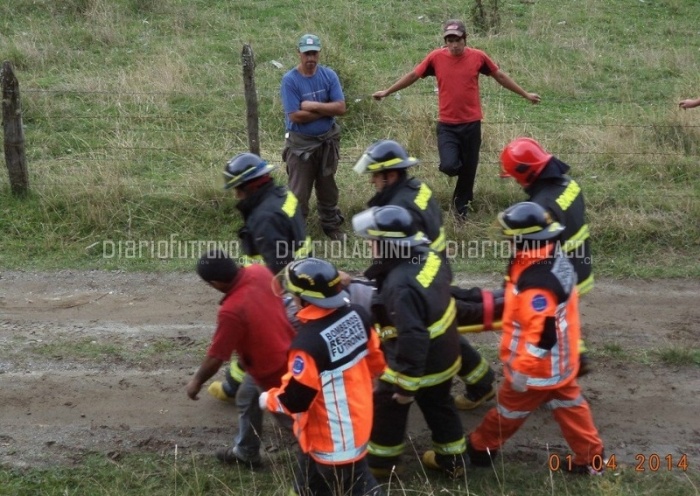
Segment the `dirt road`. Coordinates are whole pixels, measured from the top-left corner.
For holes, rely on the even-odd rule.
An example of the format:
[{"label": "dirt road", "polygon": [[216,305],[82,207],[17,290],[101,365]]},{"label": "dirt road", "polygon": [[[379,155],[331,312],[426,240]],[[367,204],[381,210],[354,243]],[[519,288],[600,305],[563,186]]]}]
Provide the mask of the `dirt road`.
[{"label": "dirt road", "polygon": [[[0,275],[0,463],[12,466],[39,466],[77,463],[87,453],[99,452],[114,457],[137,451],[174,452],[176,444],[180,453],[209,453],[229,442],[235,428],[235,409],[204,394],[195,402],[186,398],[185,384],[201,360],[213,327],[219,294],[189,274],[154,274],[65,271],[54,273],[5,272]],[[643,282],[636,281],[601,281],[582,304],[584,331],[597,359],[595,373],[580,380],[606,445],[606,453],[632,465],[643,457],[687,454],[691,467],[697,470],[700,458],[700,367],[696,364],[669,365],[659,359],[659,350],[697,348],[700,334],[700,282],[685,280]],[[537,412],[505,448],[506,457],[535,452],[540,459],[547,449],[566,453],[565,443],[547,412]],[[411,434],[418,450],[430,448],[420,416],[412,416]],[[498,333],[484,333],[473,337],[487,356],[494,357]],[[473,429],[486,410],[462,414],[466,431]],[[496,286],[497,278],[471,280],[468,285]]]}]

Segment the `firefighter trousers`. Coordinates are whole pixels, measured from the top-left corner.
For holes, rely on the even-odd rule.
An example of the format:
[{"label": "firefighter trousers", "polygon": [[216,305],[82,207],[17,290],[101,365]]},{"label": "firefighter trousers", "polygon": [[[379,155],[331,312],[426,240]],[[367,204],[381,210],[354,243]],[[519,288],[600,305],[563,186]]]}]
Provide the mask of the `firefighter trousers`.
[{"label": "firefighter trousers", "polygon": [[352,463],[329,465],[318,463],[308,455],[298,451],[297,456],[297,462],[294,472],[294,490],[297,496],[385,496],[385,492],[370,471],[365,457]]},{"label": "firefighter trousers", "polygon": [[[447,380],[440,384],[419,389],[415,395],[415,400],[432,434],[433,449],[436,453],[436,462],[450,472],[457,465],[464,465],[463,455],[466,449],[466,443],[460,417],[450,394],[451,381]],[[401,455],[405,448],[405,439],[407,424],[411,403],[402,405],[391,398],[395,390],[393,385],[381,380],[374,394],[374,406],[373,423],[367,460],[371,468],[390,468],[397,465]]]},{"label": "firefighter trousers", "polygon": [[583,397],[579,386],[575,379],[565,385],[552,390],[538,390],[530,389],[523,393],[512,390],[511,381],[505,380],[499,389],[497,397],[498,405],[488,412],[482,422],[469,437],[470,448],[479,451],[496,451],[515,433],[533,411],[542,405],[551,410],[555,420],[559,425],[564,437],[574,454],[573,463],[577,465],[590,465],[594,456],[603,454],[603,445],[593,421],[589,405]]},{"label": "firefighter trousers", "polygon": [[482,396],[491,390],[495,377],[495,373],[488,363],[472,345],[465,336],[460,335],[460,350],[462,361],[462,366],[458,373],[459,377],[465,382],[467,391],[472,393],[476,397]]}]

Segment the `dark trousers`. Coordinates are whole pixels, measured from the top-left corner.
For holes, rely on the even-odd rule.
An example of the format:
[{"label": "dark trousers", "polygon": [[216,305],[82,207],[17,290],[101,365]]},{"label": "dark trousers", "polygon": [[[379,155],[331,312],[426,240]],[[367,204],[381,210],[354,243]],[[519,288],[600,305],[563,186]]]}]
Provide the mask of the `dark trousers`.
[{"label": "dark trousers", "polygon": [[[437,463],[447,470],[452,470],[457,465],[463,465],[463,447],[456,453],[448,453],[444,447],[460,445],[464,447],[464,434],[460,418],[450,392],[452,381],[448,380],[440,384],[419,389],[416,393],[415,399],[431,432]],[[397,465],[403,448],[409,412],[411,404],[402,405],[392,399],[395,386],[380,380],[374,395],[374,411],[370,445],[370,453],[367,458],[369,465],[376,468],[390,468]]]},{"label": "dark trousers", "polygon": [[462,360],[462,366],[458,374],[465,382],[467,391],[478,397],[485,394],[490,390],[495,379],[495,374],[493,370],[474,347],[470,343],[467,338],[462,335],[460,337],[460,349]]},{"label": "dark trousers", "polygon": [[[315,187],[318,211],[322,228],[326,232],[337,230],[343,221],[338,205],[339,193],[335,178],[335,172],[337,168],[338,160],[333,154],[329,154],[333,164],[323,164],[323,147],[319,147],[306,161],[291,152],[287,154],[286,161],[288,177],[288,186],[297,198],[305,221],[309,212],[309,202],[312,191]],[[324,175],[324,171],[333,170],[330,174]]]},{"label": "dark trousers", "polygon": [[468,205],[473,199],[473,192],[479,157],[481,142],[481,121],[464,124],[453,124],[437,123],[437,137],[441,171],[450,176],[458,176],[452,200],[453,206],[457,214],[466,215]]},{"label": "dark trousers", "polygon": [[295,469],[295,492],[300,496],[384,496],[384,492],[381,488],[369,469],[366,458],[347,464],[333,465],[319,464],[308,455],[299,451],[297,455],[297,465]]}]

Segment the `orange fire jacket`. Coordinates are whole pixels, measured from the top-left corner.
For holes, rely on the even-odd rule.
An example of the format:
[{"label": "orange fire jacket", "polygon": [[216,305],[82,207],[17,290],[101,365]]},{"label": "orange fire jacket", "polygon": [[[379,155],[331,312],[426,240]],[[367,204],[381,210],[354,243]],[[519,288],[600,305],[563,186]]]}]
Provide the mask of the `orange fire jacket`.
[{"label": "orange fire jacket", "polygon": [[[348,463],[361,459],[366,453],[372,425],[373,409],[373,377],[378,377],[386,366],[377,334],[359,315],[357,310],[336,309],[326,310],[310,305],[296,314],[303,323],[299,331],[300,336],[312,326],[316,341],[305,340],[307,347],[294,346],[303,341],[295,340],[289,353],[288,372],[283,376],[281,387],[268,390],[267,408],[272,411],[282,412],[294,416],[294,430],[301,449],[319,463],[334,465]],[[296,405],[295,412],[289,409],[292,404]],[[306,396],[308,400],[298,398]]]},{"label": "orange fire jacket", "polygon": [[514,372],[527,376],[527,387],[534,389],[553,389],[569,382],[576,377],[579,364],[579,351],[580,325],[575,272],[569,259],[561,252],[552,253],[555,247],[550,244],[539,249],[518,251],[510,264],[506,284],[502,336],[499,353],[504,366],[504,375],[512,382]]}]

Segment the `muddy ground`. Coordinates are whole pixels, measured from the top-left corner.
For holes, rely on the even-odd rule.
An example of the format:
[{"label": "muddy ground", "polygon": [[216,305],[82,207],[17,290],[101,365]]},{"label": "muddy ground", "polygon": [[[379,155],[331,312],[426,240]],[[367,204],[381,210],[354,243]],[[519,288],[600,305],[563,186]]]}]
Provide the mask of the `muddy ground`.
[{"label": "muddy ground", "polygon": [[[78,463],[86,454],[101,453],[113,458],[136,452],[174,452],[206,455],[229,442],[235,428],[235,408],[202,393],[199,401],[191,401],[185,394],[186,383],[199,364],[213,329],[219,294],[199,281],[194,274],[152,274],[88,271],[63,271],[54,273],[8,272],[0,274],[0,465],[31,467]],[[619,461],[633,464],[654,454],[678,458],[686,453],[691,469],[697,470],[700,459],[700,371],[698,364],[680,364],[662,360],[658,351],[697,348],[700,337],[700,281],[685,280],[639,281],[601,281],[582,303],[584,331],[596,359],[594,373],[580,380],[609,455],[615,454]],[[546,462],[546,449],[565,455],[567,448],[548,412],[536,412],[504,449],[505,457],[532,458]],[[429,439],[420,415],[414,414],[409,432],[418,451],[429,448]],[[472,338],[493,360],[499,334],[486,332]],[[487,409],[461,414],[467,432],[475,426]],[[496,287],[498,277],[475,279],[461,285]]]}]

